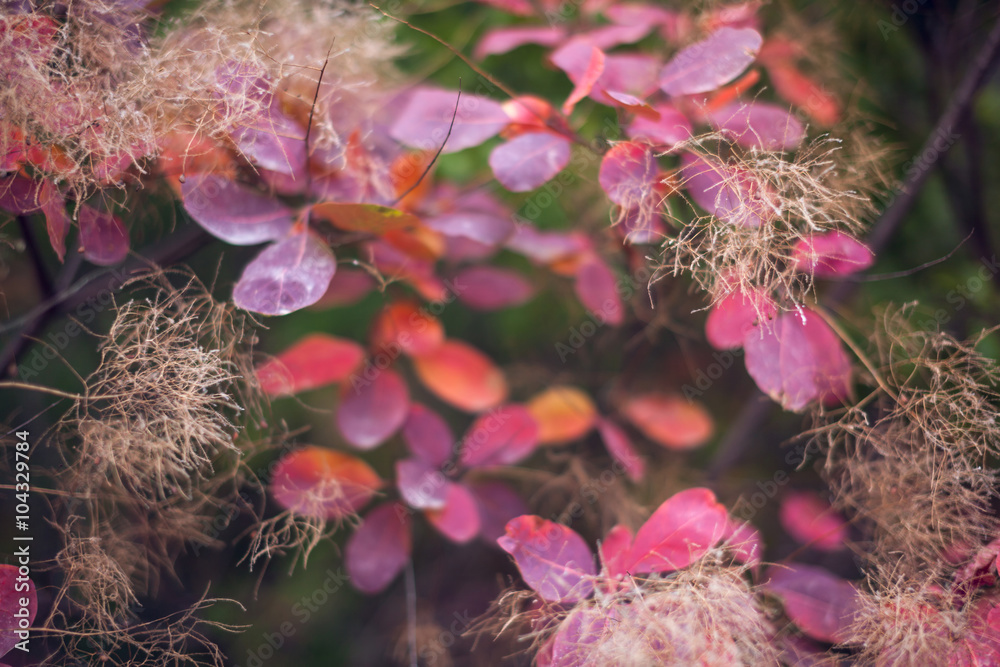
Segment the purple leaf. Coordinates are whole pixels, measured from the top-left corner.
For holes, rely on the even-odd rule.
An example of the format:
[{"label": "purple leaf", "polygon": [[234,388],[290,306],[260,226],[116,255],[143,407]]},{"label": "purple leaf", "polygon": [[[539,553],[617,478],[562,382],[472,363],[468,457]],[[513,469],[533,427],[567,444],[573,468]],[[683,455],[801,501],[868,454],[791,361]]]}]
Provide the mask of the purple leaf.
[{"label": "purple leaf", "polygon": [[479,508],[473,495],[463,484],[450,482],[446,482],[446,498],[444,507],[439,510],[426,510],[425,515],[429,522],[448,539],[458,543],[468,542],[479,534],[480,528]]},{"label": "purple leaf", "polygon": [[689,46],[678,53],[664,67],[660,75],[660,88],[670,96],[686,95],[711,91],[731,81],[740,74],[753,62],[762,43],[761,34],[750,28],[721,27],[703,40]]},{"label": "purple leaf", "polygon": [[498,544],[513,557],[525,582],[543,598],[551,602],[573,603],[587,598],[594,589],[593,577],[596,571],[592,553],[582,537],[567,527],[534,515],[524,515],[511,520],[506,526],[506,535],[497,540]]},{"label": "purple leaf", "polygon": [[661,115],[658,121],[639,116],[628,126],[627,133],[630,138],[642,141],[646,141],[656,146],[664,146],[669,147],[686,140],[692,136],[692,126],[688,119],[672,105],[664,103],[652,107]]},{"label": "purple leaf", "polygon": [[481,96],[463,93],[459,102],[457,91],[422,88],[414,92],[390,131],[392,137],[406,145],[424,150],[436,151],[445,141],[453,116],[454,126],[442,152],[449,153],[478,145],[497,134],[511,121],[499,103]]},{"label": "purple leaf", "polygon": [[404,501],[411,507],[415,509],[441,509],[445,506],[448,490],[451,483],[436,467],[419,458],[409,458],[396,462],[397,486]]},{"label": "purple leaf", "polygon": [[798,411],[814,400],[833,401],[846,397],[850,389],[851,365],[837,336],[818,314],[807,310],[780,315],[768,325],[753,328],[744,339],[746,369],[759,388],[788,410]]},{"label": "purple leaf", "polygon": [[336,414],[336,419],[339,430],[348,442],[359,449],[368,450],[380,445],[402,426],[407,417],[409,406],[409,395],[406,383],[393,371],[386,369],[378,372],[373,380],[359,380],[353,387],[345,383],[341,391],[340,400]]},{"label": "purple leaf", "polygon": [[539,263],[546,264],[582,251],[586,247],[581,236],[559,231],[540,231],[528,224],[523,224],[518,226],[506,244],[508,248],[525,256]]},{"label": "purple leaf", "polygon": [[634,449],[630,440],[624,430],[615,423],[607,419],[602,418],[597,421],[598,431],[605,446],[611,456],[625,471],[631,480],[637,482],[641,481],[645,473],[645,461]]},{"label": "purple leaf", "polygon": [[758,182],[749,172],[727,165],[716,159],[686,154],[682,159],[681,173],[685,187],[693,200],[709,213],[731,224],[752,227],[757,227],[774,215],[778,205],[768,187]]},{"label": "purple leaf", "polygon": [[550,47],[557,45],[565,38],[566,32],[563,26],[516,26],[492,29],[486,32],[475,49],[475,57],[480,59],[490,55],[506,53],[524,44],[537,44]]},{"label": "purple leaf", "polygon": [[614,272],[608,266],[603,259],[595,254],[591,254],[581,262],[577,271],[574,286],[575,291],[582,304],[601,322],[617,326],[624,320],[624,310]]},{"label": "purple leaf", "polygon": [[293,211],[277,200],[262,194],[222,176],[210,174],[195,174],[187,176],[182,187],[182,197],[185,208],[192,218],[206,230],[218,238],[234,245],[253,245],[282,238],[288,234],[293,224]]},{"label": "purple leaf", "polygon": [[654,29],[653,25],[646,23],[634,23],[629,25],[622,24],[601,26],[586,33],[584,37],[591,44],[599,49],[604,50],[623,44],[628,44],[636,42],[642,39]]},{"label": "purple leaf", "polygon": [[452,283],[455,287],[458,298],[471,307],[481,310],[495,310],[521,304],[531,298],[534,292],[532,285],[520,274],[512,270],[489,266],[476,266],[461,270],[453,279]]},{"label": "purple leaf", "polygon": [[372,594],[383,591],[402,570],[410,558],[411,548],[410,523],[409,515],[401,505],[383,504],[369,512],[361,525],[348,539],[345,549],[345,567],[353,586],[364,593]]},{"label": "purple leaf", "polygon": [[765,585],[766,590],[782,599],[787,616],[804,632],[812,638],[833,643],[845,641],[849,638],[848,631],[859,608],[858,593],[852,584],[819,567],[799,564],[770,567],[768,571],[769,579]]},{"label": "purple leaf", "polygon": [[267,315],[283,315],[313,304],[321,298],[327,289],[336,269],[336,262],[332,252],[324,243],[310,232],[303,232],[271,245],[259,254],[245,269],[234,290],[233,298],[237,306],[246,310]]},{"label": "purple leaf", "polygon": [[563,70],[574,84],[574,88],[564,104],[562,109],[564,114],[569,115],[576,103],[589,95],[594,85],[602,75],[604,68],[605,55],[602,50],[589,43],[585,38],[578,37],[571,40],[550,55],[550,59],[556,66]]},{"label": "purple leaf", "polygon": [[590,96],[597,101],[609,105],[614,105],[613,99],[609,97],[608,92],[628,93],[644,99],[657,90],[657,75],[661,62],[652,56],[633,53],[606,55],[603,71]]},{"label": "purple leaf", "polygon": [[509,219],[490,212],[458,211],[433,217],[425,221],[425,226],[448,236],[467,238],[491,246],[495,246],[506,241],[513,231],[513,225]]},{"label": "purple leaf", "polygon": [[581,665],[596,664],[592,661],[594,645],[618,628],[621,620],[618,608],[613,606],[606,609],[598,607],[582,606],[573,610],[559,625],[558,629],[550,641],[551,659],[546,667],[577,667]]},{"label": "purple leaf", "polygon": [[274,99],[270,106],[250,124],[241,127],[233,132],[233,139],[238,149],[251,161],[261,168],[304,180],[306,167],[305,130],[282,110],[278,101]]},{"label": "purple leaf", "polygon": [[403,426],[403,438],[410,450],[414,455],[435,466],[442,466],[452,454],[453,437],[452,433],[446,422],[435,412],[419,403],[411,403],[409,413]]},{"label": "purple leaf", "polygon": [[549,132],[531,132],[519,136],[512,140],[497,146],[490,155],[489,164],[497,180],[507,189],[514,192],[524,192],[532,190],[547,182],[566,166],[570,158],[570,142],[563,137]]},{"label": "purple leaf", "polygon": [[633,142],[619,142],[606,153],[602,161],[599,173],[599,182],[611,201],[627,209],[637,207],[648,198],[658,181],[658,169],[656,160],[649,146]]},{"label": "purple leaf", "polygon": [[708,118],[711,124],[741,145],[750,148],[757,148],[767,151],[785,151],[795,149],[801,142],[805,134],[805,129],[802,123],[786,109],[779,106],[762,102],[737,103],[723,107],[710,113]]},{"label": "purple leaf", "polygon": [[866,245],[846,234],[836,231],[812,235],[808,238],[798,240],[793,248],[792,255],[796,270],[820,277],[833,277],[850,275],[868,268],[874,263],[874,255]]},{"label": "purple leaf", "polygon": [[685,567],[698,560],[722,538],[728,523],[728,516],[725,508],[717,502],[714,494],[706,488],[694,488],[677,493],[662,504],[643,525],[636,534],[626,570],[631,573],[670,572]]},{"label": "purple leaf", "polygon": [[498,539],[505,534],[505,526],[510,519],[528,512],[528,508],[520,496],[516,493],[506,484],[499,481],[490,480],[472,484],[470,488],[478,503],[480,519],[480,533],[484,539],[491,543],[495,544]]},{"label": "purple leaf", "polygon": [[88,205],[82,205],[78,210],[79,240],[85,257],[95,264],[107,266],[119,263],[126,257],[129,249],[129,236],[122,223],[118,217],[106,212],[100,211]]},{"label": "purple leaf", "polygon": [[460,460],[464,467],[478,467],[513,464],[529,455],[537,445],[539,429],[537,422],[523,405],[509,404],[497,408],[477,418],[463,439]]},{"label": "purple leaf", "polygon": [[706,320],[706,340],[717,349],[736,349],[742,346],[747,334],[754,329],[761,317],[768,319],[775,317],[776,307],[770,297],[761,290],[753,290],[749,294],[737,289],[713,305]]}]

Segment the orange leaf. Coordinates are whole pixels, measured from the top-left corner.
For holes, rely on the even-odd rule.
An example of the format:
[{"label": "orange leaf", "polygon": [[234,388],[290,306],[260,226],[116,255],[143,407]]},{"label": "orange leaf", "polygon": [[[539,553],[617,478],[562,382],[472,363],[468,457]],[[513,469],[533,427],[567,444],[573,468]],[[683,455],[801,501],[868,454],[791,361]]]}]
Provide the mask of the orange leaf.
[{"label": "orange leaf", "polygon": [[426,261],[432,261],[437,259],[444,253],[446,244],[444,235],[434,230],[422,226],[411,229],[396,229],[387,231],[383,236],[384,240],[391,245],[409,256]]},{"label": "orange leaf", "polygon": [[384,351],[390,354],[395,354],[397,350],[407,354],[418,355],[430,353],[444,342],[445,334],[444,329],[440,321],[425,309],[410,301],[403,301],[391,304],[381,311],[373,323],[371,338],[372,347],[377,351]]},{"label": "orange leaf", "polygon": [[411,151],[399,155],[392,163],[390,167],[390,173],[395,195],[398,197],[411,188],[414,188],[396,204],[402,209],[410,210],[421,202],[431,189],[432,181],[429,174],[421,180],[422,176],[433,158],[433,152],[427,151]]},{"label": "orange leaf", "polygon": [[833,96],[819,84],[792,65],[783,63],[768,66],[768,73],[777,92],[788,101],[800,108],[818,123],[825,126],[835,125],[840,119],[841,112],[839,103]]},{"label": "orange leaf", "polygon": [[344,231],[363,232],[381,235],[393,230],[413,229],[420,226],[420,221],[416,216],[394,208],[373,204],[324,202],[313,205],[310,210],[313,215]]},{"label": "orange leaf", "polygon": [[447,340],[431,352],[413,359],[417,375],[426,387],[444,401],[460,409],[471,412],[477,412],[497,406],[506,399],[508,391],[506,380],[501,370],[494,365],[492,361],[481,352],[463,342],[455,340]]},{"label": "orange leaf", "polygon": [[356,457],[332,450],[314,446],[309,446],[285,455],[276,466],[270,491],[281,506],[298,514],[325,519],[342,519],[354,513],[366,504],[382,484],[382,480],[368,464]]},{"label": "orange leaf", "polygon": [[345,380],[360,364],[364,357],[364,349],[355,342],[323,334],[313,334],[304,338],[290,348],[261,365],[257,370],[257,377],[264,392],[273,396],[289,395]]},{"label": "orange leaf", "polygon": [[555,444],[573,441],[583,436],[593,428],[596,418],[596,408],[588,395],[578,388],[569,386],[554,386],[540,393],[530,400],[526,406],[539,425],[539,444]]},{"label": "orange leaf", "polygon": [[622,409],[623,414],[650,439],[670,449],[682,450],[695,448],[705,443],[713,433],[713,424],[710,416],[702,406],[675,395],[652,393],[628,399]]}]

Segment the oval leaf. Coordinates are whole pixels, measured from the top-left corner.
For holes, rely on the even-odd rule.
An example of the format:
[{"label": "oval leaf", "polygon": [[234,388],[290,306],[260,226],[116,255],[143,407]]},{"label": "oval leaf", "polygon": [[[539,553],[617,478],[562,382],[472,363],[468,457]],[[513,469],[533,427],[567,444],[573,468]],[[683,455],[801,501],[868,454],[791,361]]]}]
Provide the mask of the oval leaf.
[{"label": "oval leaf", "polygon": [[[460,101],[458,91],[449,91],[425,88],[415,91],[391,128],[390,135],[401,143],[416,148],[433,151],[444,145],[443,153],[451,153],[480,144],[498,133],[509,122],[509,118],[499,103],[481,96],[462,93]],[[454,125],[449,138],[448,131],[454,116]]]},{"label": "oval leaf", "polygon": [[121,221],[118,217],[106,212],[100,211],[88,205],[82,205],[78,211],[79,239],[84,257],[95,264],[106,266],[116,264],[124,260],[128,253],[129,247],[129,236]]},{"label": "oval leaf", "polygon": [[468,542],[479,534],[480,528],[479,508],[473,495],[463,484],[447,482],[445,490],[446,497],[444,507],[439,510],[425,510],[425,516],[432,525],[447,538],[457,543]]},{"label": "oval leaf", "polygon": [[624,430],[611,420],[600,418],[597,422],[598,430],[606,448],[614,461],[624,469],[629,478],[636,482],[641,481],[645,473],[645,461],[635,450],[630,440]]},{"label": "oval leaf", "polygon": [[391,231],[415,229],[421,225],[420,220],[412,214],[390,207],[374,204],[323,202],[313,205],[310,209],[312,215],[331,224],[341,230],[383,235]]},{"label": "oval leaf", "polygon": [[506,526],[506,535],[497,540],[498,544],[512,556],[525,582],[543,598],[551,602],[573,603],[587,598],[593,590],[594,584],[592,578],[596,573],[592,552],[582,537],[567,527],[534,515],[525,515],[511,520]]},{"label": "oval leaf", "polygon": [[245,269],[234,290],[233,298],[237,306],[246,310],[267,315],[284,315],[317,302],[325,293],[336,270],[336,261],[330,249],[310,232],[304,232],[271,245],[258,255]]},{"label": "oval leaf", "polygon": [[784,529],[799,542],[824,551],[832,551],[844,548],[848,534],[847,529],[848,525],[844,518],[831,507],[829,503],[821,499],[817,494],[809,492],[790,492],[783,498],[779,511],[779,518]]},{"label": "oval leaf", "polygon": [[859,606],[858,593],[852,584],[819,567],[799,564],[770,567],[769,578],[765,585],[766,590],[782,600],[787,615],[802,631],[815,639],[834,643],[848,640],[848,630],[853,623]]},{"label": "oval leaf", "polygon": [[710,416],[700,404],[688,401],[680,396],[654,393],[629,398],[622,407],[622,413],[649,438],[669,449],[682,450],[695,448],[704,444],[713,433],[713,424]]},{"label": "oval leaf", "polygon": [[389,305],[378,314],[372,326],[371,340],[373,349],[394,358],[401,353],[415,355],[426,354],[433,351],[444,342],[445,335],[444,328],[440,321],[417,303],[410,301],[401,301]]},{"label": "oval leaf", "polygon": [[182,198],[185,209],[197,223],[214,236],[233,245],[253,245],[282,238],[290,232],[293,222],[294,212],[276,199],[265,195],[223,176],[210,174],[187,175],[181,188]]},{"label": "oval leaf", "polygon": [[660,74],[660,88],[670,96],[686,95],[711,91],[731,81],[740,74],[754,61],[762,43],[761,34],[750,28],[721,27],[703,40],[687,47],[674,56],[664,67]]},{"label": "oval leaf", "polygon": [[339,430],[349,443],[360,449],[369,450],[381,444],[400,428],[406,419],[409,407],[409,396],[406,384],[395,372],[387,369],[379,371],[373,380],[359,378],[352,386],[344,385],[336,413],[336,419]]},{"label": "oval leaf", "polygon": [[581,302],[599,322],[617,326],[624,321],[624,309],[615,274],[602,258],[594,254],[587,254],[577,268],[574,289]]},{"label": "oval leaf", "polygon": [[445,507],[449,488],[452,484],[435,466],[419,458],[411,458],[396,462],[397,486],[404,501],[411,507],[415,509],[441,509]]},{"label": "oval leaf", "polygon": [[476,467],[513,464],[529,455],[538,443],[538,424],[527,409],[523,406],[512,404],[498,408],[478,417],[471,426],[463,439],[460,458],[462,465],[466,467]]},{"label": "oval leaf", "polygon": [[489,311],[519,305],[530,299],[535,293],[531,283],[519,273],[513,270],[490,266],[474,266],[459,271],[451,281],[459,299],[471,307],[476,309]]},{"label": "oval leaf", "polygon": [[318,333],[309,335],[288,349],[261,365],[256,372],[262,390],[272,396],[289,395],[343,381],[360,365],[364,357],[364,349],[353,341]]},{"label": "oval leaf", "polygon": [[677,493],[662,504],[650,517],[637,532],[629,558],[629,564],[626,570],[631,573],[670,572],[687,566],[703,557],[723,536],[728,524],[728,515],[726,509],[716,501],[714,493],[705,488],[694,488]]},{"label": "oval leaf", "polygon": [[292,452],[283,457],[276,466],[270,488],[272,494],[277,502],[286,509],[301,515],[323,519],[342,519],[353,514],[367,503],[381,485],[381,478],[361,459],[329,449],[314,446],[310,446]]},{"label": "oval leaf", "polygon": [[448,460],[452,452],[453,440],[452,433],[446,422],[437,413],[418,403],[413,403],[410,407],[409,413],[403,427],[403,437],[410,450],[414,455],[435,466],[441,466]]},{"label": "oval leaf", "polygon": [[799,271],[820,277],[833,277],[850,275],[868,268],[874,263],[874,255],[866,245],[846,234],[836,231],[813,235],[808,238],[798,240],[793,248],[792,255],[795,268]]},{"label": "oval leaf", "polygon": [[653,191],[658,181],[658,170],[655,157],[649,146],[635,142],[620,142],[612,147],[603,157],[599,173],[599,182],[611,201],[627,209],[635,208],[648,198]]},{"label": "oval leaf", "polygon": [[508,389],[503,373],[481,352],[461,341],[447,340],[431,353],[414,358],[414,368],[421,382],[432,392],[446,402],[459,409],[471,412],[477,412],[497,406],[506,399]]},{"label": "oval leaf", "polygon": [[411,551],[410,518],[406,511],[397,511],[395,505],[383,504],[369,512],[361,525],[349,538],[345,547],[345,568],[353,586],[364,593],[373,594],[384,590],[401,571],[409,560]]},{"label": "oval leaf", "polygon": [[525,192],[537,188],[552,178],[568,164],[570,157],[570,142],[565,138],[550,132],[531,132],[519,136],[498,146],[491,152],[489,163],[495,177],[507,189],[514,192]]},{"label": "oval leaf", "polygon": [[554,386],[533,397],[526,406],[539,427],[538,439],[540,444],[564,443],[579,439],[588,433],[593,427],[597,418],[596,408],[588,395],[578,388],[569,386]]}]

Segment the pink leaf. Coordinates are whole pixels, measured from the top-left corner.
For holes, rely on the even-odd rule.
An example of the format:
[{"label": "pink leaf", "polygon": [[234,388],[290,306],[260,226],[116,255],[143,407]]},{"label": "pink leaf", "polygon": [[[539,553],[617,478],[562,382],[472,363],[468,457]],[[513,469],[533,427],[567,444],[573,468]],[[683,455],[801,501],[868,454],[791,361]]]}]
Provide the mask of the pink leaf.
[{"label": "pink leaf", "polygon": [[336,262],[332,252],[313,232],[302,232],[271,245],[258,255],[245,269],[234,290],[233,299],[237,306],[243,309],[267,315],[283,315],[313,304],[321,298],[327,289],[336,269]]},{"label": "pink leaf", "polygon": [[469,210],[447,213],[430,218],[425,221],[425,226],[448,236],[466,238],[491,246],[500,244],[507,240],[514,231],[514,226],[508,218],[497,215],[495,213]]},{"label": "pink leaf", "polygon": [[560,624],[548,647],[551,652],[551,659],[547,667],[576,667],[589,664],[594,664],[592,647],[609,634],[610,629],[619,627],[622,622],[617,607],[611,607],[607,610],[597,607],[580,606],[572,611]]},{"label": "pink leaf", "polygon": [[206,230],[218,238],[234,245],[253,245],[282,238],[290,232],[293,222],[293,211],[273,197],[269,197],[220,175],[206,174],[195,174],[187,176],[181,188],[184,207],[194,220]]},{"label": "pink leaf", "polygon": [[615,525],[606,535],[599,548],[599,554],[603,569],[603,574],[613,579],[625,575],[631,551],[633,536],[631,529],[624,525]]},{"label": "pink leaf", "polygon": [[524,44],[537,44],[550,47],[557,45],[565,38],[565,27],[558,26],[521,26],[497,28],[487,31],[480,40],[475,50],[475,57],[480,59],[490,55],[506,53]]},{"label": "pink leaf", "polygon": [[601,50],[582,38],[575,38],[561,47],[551,55],[551,61],[558,67],[563,70],[574,84],[574,89],[563,105],[562,110],[564,114],[569,115],[576,103],[588,96],[604,70],[605,56]]},{"label": "pink leaf", "polygon": [[613,459],[621,465],[629,477],[635,482],[641,481],[645,473],[645,461],[634,449],[630,440],[624,430],[611,420],[601,418],[597,423],[597,428],[606,448]]},{"label": "pink leaf", "polygon": [[480,532],[483,538],[494,545],[498,539],[505,534],[505,526],[510,519],[528,512],[528,508],[520,496],[516,493],[506,484],[499,481],[490,480],[471,484],[470,488],[478,503],[480,519]]},{"label": "pink leaf", "polygon": [[507,242],[507,247],[539,263],[547,264],[577,253],[584,248],[578,236],[564,232],[554,231],[548,232],[539,230],[528,224],[523,224],[518,226],[511,237]]},{"label": "pink leaf", "polygon": [[737,561],[755,568],[761,563],[763,555],[763,543],[759,532],[750,523],[734,521],[730,518],[723,538],[727,547],[732,550]]},{"label": "pink leaf", "polygon": [[685,399],[678,395],[654,392],[628,397],[621,406],[622,413],[651,440],[669,449],[676,450],[687,450],[703,446],[711,436],[714,429],[711,417],[702,405]]},{"label": "pink leaf", "polygon": [[654,29],[653,25],[645,23],[634,23],[629,25],[620,24],[616,25],[604,25],[591,30],[584,35],[588,43],[601,50],[606,50],[622,44],[630,44],[641,40]]},{"label": "pink leaf", "polygon": [[438,510],[426,510],[425,515],[429,522],[448,539],[458,543],[468,542],[479,534],[480,528],[479,508],[475,498],[469,490],[463,484],[450,482],[446,482],[445,491],[446,495],[444,507]]},{"label": "pink leaf", "polygon": [[378,446],[387,439],[401,427],[406,419],[409,407],[409,396],[406,383],[393,370],[380,370],[373,380],[361,379],[352,386],[347,385],[343,386],[336,414],[337,425],[346,440],[359,449],[368,450]]},{"label": "pink leaf", "polygon": [[788,410],[798,411],[814,400],[835,400],[845,398],[850,390],[851,368],[850,362],[837,336],[817,313],[805,310],[801,313],[786,313],[779,316],[769,324],[750,331],[744,340],[746,368],[759,388]]},{"label": "pink leaf", "polygon": [[630,94],[643,100],[657,90],[657,75],[661,61],[649,55],[633,53],[624,54],[610,54],[605,56],[604,69],[590,95],[595,100],[603,104],[615,106],[613,92]]},{"label": "pink leaf", "polygon": [[769,579],[765,586],[768,591],[782,599],[787,616],[804,632],[817,640],[837,643],[848,639],[847,631],[853,622],[859,604],[857,591],[851,583],[835,576],[823,568],[799,564],[773,567],[769,569]]},{"label": "pink leaf", "polygon": [[589,254],[581,263],[577,269],[574,289],[582,304],[601,322],[616,326],[624,321],[624,309],[618,287],[616,276],[602,258],[595,254]]},{"label": "pink leaf", "polygon": [[327,308],[351,305],[359,301],[372,291],[375,286],[374,280],[370,274],[364,271],[347,267],[340,267],[336,272],[322,298],[314,306],[318,308]]},{"label": "pink leaf", "polygon": [[526,407],[515,404],[507,404],[478,417],[470,427],[462,441],[460,460],[464,467],[480,467],[512,464],[528,456],[535,448],[538,442],[539,426]]},{"label": "pink leaf", "polygon": [[341,520],[353,514],[367,503],[383,482],[371,467],[359,458],[329,449],[313,446],[309,446],[290,453],[281,458],[274,471],[270,490],[278,504],[286,509],[301,515],[315,518]]},{"label": "pink leaf", "polygon": [[122,223],[118,217],[106,212],[100,211],[88,205],[82,205],[78,210],[79,240],[84,256],[95,264],[107,266],[117,264],[126,258],[129,248],[129,236]]},{"label": "pink leaf", "polygon": [[874,263],[874,256],[871,250],[861,242],[846,234],[836,231],[815,234],[806,239],[798,240],[793,249],[792,255],[796,270],[820,277],[833,277],[850,275],[868,268]]},{"label": "pink leaf", "polygon": [[756,228],[775,215],[778,205],[772,192],[767,186],[763,185],[748,172],[725,164],[713,158],[684,155],[681,172],[685,187],[695,202],[709,213],[732,224]]},{"label": "pink leaf", "polygon": [[[0,657],[13,649],[17,643],[27,638],[28,628],[35,619],[37,612],[37,596],[34,582],[26,576],[22,577],[16,565],[0,564]],[[25,633],[19,637],[18,632]]]},{"label": "pink leaf", "polygon": [[424,150],[436,151],[444,142],[454,115],[454,126],[442,152],[450,153],[481,144],[498,133],[508,124],[509,118],[500,104],[490,99],[477,95],[462,93],[460,102],[456,91],[422,88],[413,93],[390,130],[390,136],[406,145]]},{"label": "pink leaf", "polygon": [[703,557],[722,537],[728,525],[728,517],[726,509],[716,501],[714,493],[705,488],[694,488],[677,493],[662,504],[637,532],[628,561],[627,571],[631,573],[670,572],[687,566]]},{"label": "pink leaf", "polygon": [[711,124],[741,145],[750,148],[757,148],[767,151],[783,151],[792,150],[799,146],[805,134],[805,127],[786,109],[775,105],[761,102],[737,103],[712,111],[708,117]]},{"label": "pink leaf", "polygon": [[809,492],[790,492],[784,497],[780,506],[779,515],[782,526],[793,538],[802,543],[826,551],[834,551],[844,548],[844,542],[847,538],[847,524],[844,518],[832,509],[829,503],[821,499],[817,494]]},{"label": "pink leaf", "polygon": [[431,509],[438,510],[445,507],[449,487],[453,484],[435,466],[419,458],[411,458],[402,460],[396,462],[397,486],[404,501],[411,507],[415,509]]},{"label": "pink leaf", "polygon": [[706,337],[709,343],[718,350],[741,348],[748,333],[752,331],[761,318],[773,318],[777,310],[772,299],[760,289],[746,293],[737,289],[713,305],[706,321]]},{"label": "pink leaf", "polygon": [[733,80],[753,62],[762,44],[762,39],[759,33],[749,28],[738,29],[724,27],[717,30],[703,40],[685,48],[666,64],[660,75],[660,88],[670,96],[686,95],[711,91]]},{"label": "pink leaf", "polygon": [[506,535],[498,539],[498,545],[513,556],[524,581],[543,598],[551,602],[573,603],[589,597],[594,587],[592,579],[596,572],[592,553],[583,538],[567,527],[537,516],[527,515],[510,520],[506,527]]},{"label": "pink leaf", "polygon": [[260,115],[249,124],[238,128],[233,134],[234,142],[241,153],[260,168],[301,179],[304,186],[306,162],[305,129],[281,109],[281,104],[275,99]]},{"label": "pink leaf", "polygon": [[471,307],[480,310],[496,310],[524,303],[533,296],[534,288],[521,274],[512,270],[489,266],[476,266],[464,269],[454,276],[452,281],[459,299]]},{"label": "pink leaf", "polygon": [[660,117],[655,120],[641,116],[637,117],[627,128],[627,135],[633,139],[648,142],[656,146],[663,146],[670,147],[691,137],[693,133],[691,123],[683,114],[670,104],[662,103],[653,107]]},{"label": "pink leaf", "polygon": [[659,180],[656,160],[649,146],[633,142],[620,142],[611,148],[603,157],[599,173],[599,182],[611,201],[627,209],[634,208],[647,199]]},{"label": "pink leaf", "polygon": [[256,374],[262,390],[272,396],[289,395],[345,380],[360,364],[364,357],[364,349],[355,342],[323,334],[318,333],[307,336],[291,347],[258,367]]},{"label": "pink leaf", "polygon": [[384,590],[402,570],[409,560],[411,551],[410,520],[407,512],[393,504],[383,504],[369,512],[361,526],[348,539],[345,549],[345,567],[354,587],[365,593],[373,594]]},{"label": "pink leaf", "polygon": [[562,170],[569,163],[570,153],[570,143],[565,138],[550,132],[531,132],[519,136],[496,147],[490,155],[489,164],[497,180],[507,189],[514,192],[524,192],[532,190],[544,184]]},{"label": "pink leaf", "polygon": [[403,437],[408,447],[413,454],[432,465],[439,466],[443,465],[451,455],[452,451],[453,439],[452,433],[446,422],[435,412],[420,403],[412,403],[406,420],[403,426]]}]

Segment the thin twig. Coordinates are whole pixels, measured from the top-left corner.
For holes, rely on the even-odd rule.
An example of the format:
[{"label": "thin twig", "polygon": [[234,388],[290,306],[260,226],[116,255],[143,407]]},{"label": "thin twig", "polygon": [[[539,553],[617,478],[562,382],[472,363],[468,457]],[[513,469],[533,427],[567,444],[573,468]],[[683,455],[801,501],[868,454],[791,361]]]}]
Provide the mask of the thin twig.
[{"label": "thin twig", "polygon": [[460,103],[462,91],[462,81],[460,77],[459,80],[456,103],[448,130],[444,139],[434,155],[432,159],[418,179],[408,188],[393,201],[392,206],[395,206],[414,190],[423,180],[428,174],[435,163],[443,151],[447,142],[451,135],[455,122]]},{"label": "thin twig", "polygon": [[304,139],[304,144],[306,164],[306,170],[307,186],[311,184],[311,171],[308,164],[310,153],[309,146],[314,114],[318,100],[322,82],[332,51],[334,44],[331,43],[322,67],[319,72],[318,79],[313,99],[308,118],[307,127]]}]

